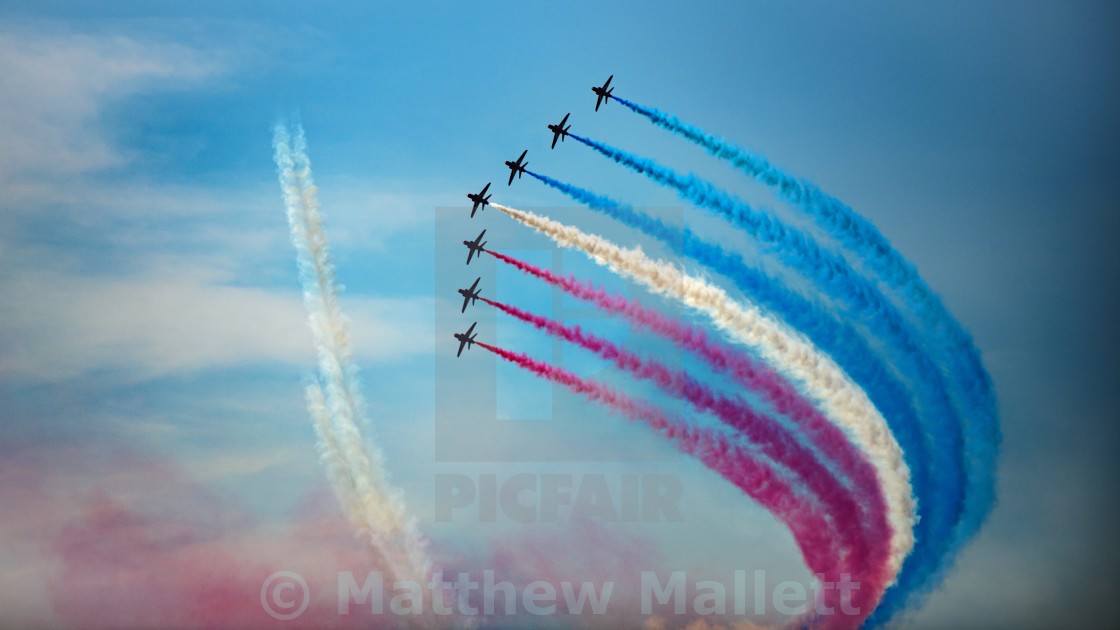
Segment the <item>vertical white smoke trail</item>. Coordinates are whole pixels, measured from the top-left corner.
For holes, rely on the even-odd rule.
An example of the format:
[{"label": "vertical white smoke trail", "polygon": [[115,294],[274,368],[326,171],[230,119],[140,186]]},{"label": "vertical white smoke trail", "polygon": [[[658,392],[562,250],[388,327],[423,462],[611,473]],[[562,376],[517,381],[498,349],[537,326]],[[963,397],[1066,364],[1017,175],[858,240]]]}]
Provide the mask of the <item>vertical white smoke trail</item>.
[{"label": "vertical white smoke trail", "polygon": [[687,274],[665,262],[652,260],[638,248],[624,249],[605,239],[532,213],[492,203],[493,207],[554,240],[558,245],[582,251],[598,263],[624,276],[640,282],[656,293],[673,298],[707,315],[734,340],[752,347],[788,377],[804,386],[809,396],[819,404],[825,414],[845,430],[872,462],[882,485],[892,531],[890,563],[891,574],[896,576],[914,543],[915,503],[909,482],[910,472],[902,457],[902,453],[885,420],[861,389],[828,357],[797,332],[763,314],[757,307],[738,303],[717,286]]},{"label": "vertical white smoke trail", "polygon": [[331,417],[322,387],[317,381],[305,387],[305,397],[307,402],[323,463],[327,470],[328,478],[339,502],[346,508],[346,512],[354,526],[361,526],[354,519],[354,511],[350,508],[355,499],[355,491],[354,482],[348,470],[339,445],[331,426]]},{"label": "vertical white smoke trail", "polygon": [[330,480],[351,521],[363,531],[383,566],[379,567],[397,579],[426,583],[432,570],[425,542],[412,518],[407,516],[400,492],[388,483],[380,450],[362,438],[370,429],[364,402],[358,388],[346,320],[339,307],[336,285],[302,129],[297,127],[294,140],[283,126],[278,124],[274,131],[275,156],[289,223],[291,240],[296,250],[304,301],[318,355],[319,381],[307,388],[306,395],[316,434]]}]

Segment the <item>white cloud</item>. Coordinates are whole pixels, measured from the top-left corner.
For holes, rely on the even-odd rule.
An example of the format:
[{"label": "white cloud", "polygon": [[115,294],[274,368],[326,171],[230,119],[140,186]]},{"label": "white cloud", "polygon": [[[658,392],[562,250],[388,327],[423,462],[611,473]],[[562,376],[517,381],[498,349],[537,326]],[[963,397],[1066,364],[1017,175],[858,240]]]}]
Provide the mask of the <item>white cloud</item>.
[{"label": "white cloud", "polygon": [[[309,330],[298,293],[223,285],[213,281],[213,272],[204,268],[132,278],[83,277],[52,271],[29,271],[1,281],[0,292],[7,297],[0,305],[0,376],[52,380],[67,379],[95,370],[115,370],[135,378],[148,378],[175,372],[255,363],[282,362],[312,367],[315,359]],[[358,333],[353,335],[357,359],[366,363],[432,351],[432,301],[428,299],[388,299],[355,297],[344,298],[343,305]]]},{"label": "white cloud", "polygon": [[184,466],[192,477],[201,482],[206,482],[240,476],[257,474],[275,467],[282,467],[289,470],[308,461],[308,449],[283,448],[267,451],[258,451],[244,452],[244,449],[239,449],[235,452],[212,452],[204,456],[185,461]]},{"label": "white cloud", "polygon": [[343,178],[331,179],[320,185],[320,195],[330,228],[334,226],[331,237],[336,246],[361,248],[380,253],[387,252],[394,241],[393,236],[399,232],[420,227],[434,228],[436,209],[447,203],[447,195],[438,193],[423,193],[405,192],[405,185],[381,188],[375,188],[368,184]]},{"label": "white cloud", "polygon": [[[200,88],[243,64],[235,51],[194,48],[161,40],[50,31],[41,26],[19,30],[0,28],[0,297],[0,377],[59,381],[102,370],[130,380],[229,366],[277,362],[314,366],[311,336],[295,284],[295,271],[279,187],[272,178],[222,189],[186,183],[168,184],[128,175],[130,149],[117,145],[102,123],[122,97],[158,90]],[[379,250],[394,234],[430,220],[431,214],[416,211],[437,202],[438,197],[387,192],[346,178],[326,178],[325,204],[331,239],[343,247]],[[386,299],[343,296],[343,308],[351,319],[357,360],[370,363],[431,351],[433,301],[429,298]],[[282,269],[291,290],[260,288],[261,280],[276,280]],[[97,174],[116,166],[110,182]]]},{"label": "white cloud", "polygon": [[121,36],[96,36],[72,34],[50,34],[6,29],[0,31],[0,139],[0,183],[25,186],[40,178],[50,180],[79,175],[119,165],[127,160],[125,153],[111,143],[98,123],[105,108],[117,99],[158,85],[167,88],[188,86],[224,71],[217,55],[170,43],[152,43]]}]

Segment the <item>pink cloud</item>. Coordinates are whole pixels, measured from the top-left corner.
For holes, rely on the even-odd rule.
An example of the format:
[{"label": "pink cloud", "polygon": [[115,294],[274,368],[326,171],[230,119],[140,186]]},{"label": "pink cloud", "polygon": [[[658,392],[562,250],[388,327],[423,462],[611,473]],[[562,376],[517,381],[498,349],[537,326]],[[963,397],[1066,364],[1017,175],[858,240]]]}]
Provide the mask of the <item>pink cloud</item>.
[{"label": "pink cloud", "polygon": [[[371,616],[369,605],[352,604],[348,615],[338,614],[339,572],[352,572],[360,585],[376,565],[324,484],[304,496],[286,516],[268,519],[253,514],[231,498],[188,477],[171,464],[153,460],[121,444],[89,442],[16,447],[10,444],[0,447],[0,499],[6,511],[0,531],[0,625],[115,628],[168,627],[233,628],[387,626],[398,619]],[[643,623],[638,586],[643,569],[665,574],[676,567],[667,567],[656,542],[622,527],[588,522],[560,527],[531,527],[501,536],[483,548],[465,549],[446,542],[432,548],[449,581],[461,570],[479,579],[485,569],[494,570],[497,581],[511,581],[519,591],[532,581],[543,580],[558,586],[563,582],[617,583],[606,615],[567,617],[561,604],[556,622],[577,627],[625,627]],[[261,585],[276,571],[292,571],[305,578],[310,594],[307,609],[293,622],[276,621],[261,605]],[[697,620],[691,615],[677,617],[658,607],[649,621],[657,627],[682,628]],[[505,626],[542,621],[519,608],[516,617],[495,616],[490,622]],[[709,619],[713,626],[741,627],[725,620]],[[710,577],[689,569],[688,582]]]},{"label": "pink cloud", "polygon": [[282,570],[298,572],[309,585],[310,602],[298,622],[301,627],[374,626],[368,612],[342,616],[337,613],[337,577],[340,570],[364,576],[372,568],[370,558],[324,486],[307,495],[285,520],[271,522],[254,516],[224,497],[187,478],[168,465],[146,459],[120,445],[52,445],[9,452],[0,465],[0,498],[7,514],[0,526],[0,553],[7,561],[0,568],[0,584],[19,588],[5,589],[0,622],[38,625],[128,628],[153,627],[258,628],[283,626],[267,614],[261,603],[261,586],[272,573]]}]

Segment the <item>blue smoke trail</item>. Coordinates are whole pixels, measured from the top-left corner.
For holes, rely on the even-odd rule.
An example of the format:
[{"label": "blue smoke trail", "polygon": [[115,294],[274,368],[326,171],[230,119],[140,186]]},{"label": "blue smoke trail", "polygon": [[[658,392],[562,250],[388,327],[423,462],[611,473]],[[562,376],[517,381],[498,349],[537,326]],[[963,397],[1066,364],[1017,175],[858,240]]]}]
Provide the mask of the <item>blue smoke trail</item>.
[{"label": "blue smoke trail", "polygon": [[718,158],[728,161],[753,178],[773,189],[779,196],[806,213],[833,238],[858,257],[864,266],[902,298],[916,318],[939,364],[946,366],[956,400],[963,398],[963,406],[967,411],[964,429],[969,455],[965,460],[969,470],[964,510],[952,543],[955,551],[968,542],[982,526],[995,503],[995,470],[1002,438],[999,423],[999,413],[992,382],[970,335],[951,314],[938,296],[925,282],[917,271],[890,243],[875,226],[839,200],[821,191],[818,187],[771,164],[765,157],[735,145],[665,113],[618,97],[613,97],[627,108],[646,117],[654,124],[678,134],[703,147]]},{"label": "blue smoke trail", "polygon": [[766,158],[688,124],[669,114],[617,97],[612,98],[649,119],[652,123],[682,136],[708,150],[712,155],[729,162],[756,180],[775,190],[780,197],[803,211],[833,238],[860,259],[866,267],[903,298],[910,311],[917,316],[940,362],[949,366],[949,373],[958,391],[964,395],[970,412],[966,441],[973,453],[968,465],[977,468],[971,471],[964,515],[957,534],[957,544],[965,544],[979,529],[995,504],[995,469],[1001,438],[997,407],[991,379],[969,334],[949,312],[939,297],[925,282],[914,268],[876,227],[841,201],[819,189],[816,185],[774,166]]},{"label": "blue smoke trail", "polygon": [[[905,563],[895,586],[887,592],[880,606],[895,606],[890,600],[902,600],[908,592],[921,586],[936,569],[945,552],[945,542],[960,507],[960,445],[954,441],[953,413],[935,381],[925,380],[930,367],[915,359],[923,354],[912,346],[889,344],[894,358],[902,371],[911,375],[912,384],[928,407],[932,406],[936,423],[925,435],[929,443],[923,443],[919,422],[904,387],[897,382],[858,333],[826,313],[822,307],[789,290],[781,282],[746,264],[740,256],[699,238],[686,228],[675,228],[617,201],[527,170],[531,176],[582,203],[662,241],[678,255],[686,256],[731,279],[738,288],[805,334],[819,347],[830,354],[852,378],[864,388],[881,413],[888,419],[914,476],[912,482],[921,517],[915,530],[916,546]],[[864,322],[872,332],[885,337],[898,336],[883,329],[881,313]],[[934,460],[932,469],[926,457],[931,450]]]}]

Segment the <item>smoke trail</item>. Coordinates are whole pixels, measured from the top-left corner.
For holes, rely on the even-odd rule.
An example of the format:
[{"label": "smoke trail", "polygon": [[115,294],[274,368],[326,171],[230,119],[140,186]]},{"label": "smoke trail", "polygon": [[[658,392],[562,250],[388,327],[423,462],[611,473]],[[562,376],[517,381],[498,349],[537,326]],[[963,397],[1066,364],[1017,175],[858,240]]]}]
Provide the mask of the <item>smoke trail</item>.
[{"label": "smoke trail", "polygon": [[305,387],[305,397],[307,402],[323,463],[327,470],[328,478],[337,498],[355,527],[360,527],[361,523],[355,519],[356,513],[354,506],[356,491],[353,478],[350,474],[340,446],[331,426],[331,416],[322,387],[318,382],[313,382]]},{"label": "smoke trail", "polygon": [[971,423],[957,410],[965,406],[956,388],[948,388],[944,374],[925,351],[916,331],[872,283],[855,272],[843,257],[824,250],[809,236],[746,204],[692,174],[682,175],[653,161],[572,133],[574,138],[613,160],[676,190],[681,197],[723,216],[749,233],[788,266],[807,278],[859,320],[895,351],[894,357],[922,400],[928,435],[933,439],[934,481],[939,486],[931,501],[926,501],[930,535],[925,539],[933,541],[934,552],[924,553],[925,543],[919,543],[919,549],[901,578],[900,592],[904,593],[929,583],[959,544],[954,539],[966,516],[965,489],[990,487],[991,470],[966,460],[963,450],[964,430],[968,423],[970,436],[976,436]]},{"label": "smoke trail", "polygon": [[714,371],[730,375],[738,384],[758,394],[780,413],[790,418],[797,427],[809,437],[810,442],[821,446],[823,456],[837,463],[842,471],[864,496],[879,495],[880,488],[875,478],[876,472],[861,452],[853,448],[844,432],[829,421],[787,381],[773,371],[767,364],[755,360],[748,354],[735,351],[709,338],[705,330],[681,322],[620,296],[578,281],[572,276],[565,278],[541,268],[489,249],[487,253],[520,270],[539,278],[577,298],[591,303],[604,311],[626,317],[629,321],[671,341],[680,347],[701,357]]},{"label": "smoke trail", "polygon": [[779,376],[765,363],[752,359],[750,355],[734,351],[710,339],[702,329],[677,321],[639,303],[581,282],[571,276],[564,278],[549,271],[489,249],[489,254],[514,267],[558,287],[576,298],[590,302],[602,310],[628,318],[631,322],[667,339],[702,358],[716,372],[728,374],[742,386],[759,394],[779,412],[787,416],[809,438],[809,442],[822,448],[822,456],[834,461],[853,483],[867,496],[880,487],[874,480],[875,472],[860,452],[852,448],[845,433],[829,421],[787,381]]},{"label": "smoke trail", "polygon": [[639,249],[624,249],[602,238],[532,213],[492,204],[497,209],[518,221],[543,233],[561,246],[581,250],[598,263],[642,283],[655,292],[675,299],[707,315],[734,340],[752,347],[794,381],[802,384],[810,396],[821,404],[826,414],[850,433],[879,470],[885,497],[895,498],[890,515],[892,528],[891,559],[897,566],[909,553],[914,543],[915,505],[909,482],[910,473],[899,448],[884,419],[867,397],[833,362],[796,333],[761,313],[756,307],[738,304],[717,286],[688,275],[666,263],[651,260]]},{"label": "smoke trail", "polygon": [[[767,365],[710,339],[702,329],[685,324],[640,304],[583,283],[570,276],[565,278],[541,268],[492,250],[486,250],[491,256],[558,287],[574,297],[591,303],[604,311],[624,316],[631,322],[665,338],[700,357],[716,372],[728,374],[740,385],[758,394],[777,411],[787,416],[820,450],[821,456],[835,462],[857,492],[863,496],[868,509],[885,512],[888,508],[875,468],[849,441],[844,432],[826,418],[787,381],[778,375]],[[892,576],[901,567],[892,563],[890,569]]]},{"label": "smoke trail", "polygon": [[[583,379],[573,373],[530,357],[481,342],[475,342],[481,347],[508,361],[541,377],[564,386],[629,418],[643,423],[673,442],[679,450],[698,459],[767,509],[790,528],[809,568],[819,576],[837,576],[843,571],[833,546],[827,523],[768,467],[755,459],[740,445],[734,444],[718,433],[669,416],[651,405],[628,397],[597,381]],[[855,626],[859,620],[835,615],[829,620],[838,627]],[[835,598],[836,593],[825,590],[826,596]],[[838,601],[827,600],[827,605],[838,606]]]},{"label": "smoke trail", "polygon": [[760,449],[761,453],[799,477],[811,492],[822,501],[829,511],[831,526],[849,546],[846,554],[867,590],[863,594],[876,601],[882,589],[886,545],[880,547],[874,542],[884,540],[890,535],[883,512],[864,511],[852,496],[811,451],[783,430],[779,423],[772,418],[753,409],[743,400],[719,395],[683,371],[672,370],[655,359],[644,359],[603,338],[506,304],[481,297],[485,303],[551,334],[592,352],[639,378],[651,381],[668,394],[686,400],[700,411],[713,413],[723,422],[743,435]]},{"label": "smoke trail", "polygon": [[[616,161],[676,190],[682,198],[719,213],[744,229],[784,263],[808,279],[839,303],[891,349],[894,362],[908,378],[922,402],[929,435],[934,441],[933,453],[940,483],[937,506],[945,509],[929,510],[936,522],[933,529],[938,539],[946,537],[961,512],[964,465],[961,441],[962,422],[948,396],[944,375],[926,354],[913,328],[875,286],[854,271],[843,258],[822,249],[811,237],[736,199],[694,175],[681,175],[653,161],[572,133],[574,138]],[[621,209],[622,204],[547,178],[536,176],[562,191],[608,212]],[[744,278],[746,264],[727,268],[730,258],[716,248],[707,248],[715,257],[701,262],[722,262],[735,279]],[[684,234],[674,230],[657,234],[671,245],[680,242]],[[774,280],[755,283],[751,286],[778,286]]]},{"label": "smoke trail", "polygon": [[[901,373],[909,377],[920,400],[925,403],[925,415],[941,422],[925,430],[906,391],[858,333],[816,303],[788,290],[782,282],[746,264],[738,253],[732,253],[693,234],[690,230],[673,227],[628,205],[543,175],[530,172],[531,176],[598,211],[661,240],[678,255],[688,256],[731,279],[737,288],[799,330],[829,355],[868,392],[869,397],[889,422],[911,469],[914,495],[919,499],[919,517],[915,534],[917,542],[899,581],[906,591],[934,571],[946,549],[954,513],[949,502],[960,494],[960,465],[951,457],[960,447],[949,441],[956,448],[946,448],[946,423],[955,416],[939,383],[940,372],[902,329],[901,316],[865,312],[864,323],[874,333],[886,339],[889,355]],[[932,467],[957,471],[957,475],[933,473]],[[934,462],[929,462],[927,453],[932,453]]]},{"label": "smoke trail", "polygon": [[890,422],[890,426],[901,446],[914,475],[915,493],[924,494],[928,485],[927,445],[923,443],[920,422],[907,390],[859,333],[815,301],[807,299],[764,272],[748,265],[740,255],[697,237],[687,228],[677,228],[611,199],[534,172],[528,172],[531,176],[584,204],[662,241],[676,254],[691,258],[732,280],[736,287],[762,307],[776,314],[793,328],[804,334],[818,347],[833,358],[868,394],[874,404]]},{"label": "smoke trail", "polygon": [[302,128],[297,127],[294,140],[284,126],[277,124],[274,130],[275,158],[289,222],[291,240],[296,250],[300,281],[319,360],[319,382],[307,389],[309,409],[331,481],[352,522],[358,524],[389,572],[399,579],[425,582],[431,570],[425,543],[413,519],[407,516],[399,491],[388,484],[380,450],[363,440],[362,433],[369,425],[364,402],[358,389],[347,325],[337,300],[337,287],[310,169]]},{"label": "smoke trail", "polygon": [[949,366],[947,371],[957,388],[966,398],[972,422],[967,425],[966,441],[972,452],[968,462],[971,471],[964,515],[957,535],[958,543],[968,541],[982,525],[994,502],[994,470],[1001,439],[997,407],[990,377],[969,334],[951,314],[938,296],[927,284],[910,262],[898,252],[876,226],[838,199],[824,192],[814,184],[776,167],[760,154],[737,146],[666,113],[615,97],[623,105],[647,118],[653,123],[680,135],[701,146],[717,157],[727,161],[776,192],[778,196],[802,210],[902,298],[910,311],[917,316],[941,363]]}]

